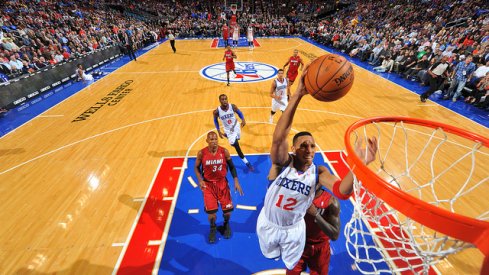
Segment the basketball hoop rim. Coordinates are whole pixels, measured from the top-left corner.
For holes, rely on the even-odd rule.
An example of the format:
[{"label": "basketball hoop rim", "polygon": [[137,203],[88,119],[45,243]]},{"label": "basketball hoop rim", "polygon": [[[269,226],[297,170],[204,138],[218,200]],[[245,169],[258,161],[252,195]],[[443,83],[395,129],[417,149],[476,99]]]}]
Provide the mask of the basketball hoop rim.
[{"label": "basketball hoop rim", "polygon": [[477,134],[449,125],[437,122],[422,119],[398,116],[382,116],[362,119],[349,126],[345,134],[344,138],[347,154],[347,160],[352,171],[367,189],[383,200],[392,207],[407,216],[420,223],[444,234],[476,245],[486,257],[489,256],[489,238],[484,238],[485,234],[489,234],[489,222],[482,221],[468,217],[437,207],[419,199],[389,184],[363,163],[356,154],[350,140],[351,133],[362,126],[372,123],[385,122],[401,122],[434,128],[441,128],[445,131],[477,142],[481,142],[485,147],[489,147],[489,139]]}]

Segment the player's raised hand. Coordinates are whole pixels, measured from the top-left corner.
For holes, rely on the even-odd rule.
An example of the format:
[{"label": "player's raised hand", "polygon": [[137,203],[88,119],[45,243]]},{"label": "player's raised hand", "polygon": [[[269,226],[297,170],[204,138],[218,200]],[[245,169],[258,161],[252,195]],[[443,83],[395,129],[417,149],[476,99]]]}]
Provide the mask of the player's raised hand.
[{"label": "player's raised hand", "polygon": [[300,79],[298,86],[296,90],[296,93],[299,93],[300,96],[303,96],[308,94],[308,93],[305,87],[304,81],[309,65],[310,64],[306,64],[303,69],[303,72]]},{"label": "player's raised hand", "polygon": [[234,178],[235,191],[237,191],[240,195],[241,196],[245,195],[244,194],[238,180],[238,178]]},{"label": "player's raised hand", "polygon": [[363,138],[359,138],[355,143],[355,152],[362,162],[367,165],[373,161],[374,161],[376,157],[376,153],[378,149],[378,144],[377,140],[375,136],[372,137],[367,139],[367,143],[365,148],[363,148]]}]

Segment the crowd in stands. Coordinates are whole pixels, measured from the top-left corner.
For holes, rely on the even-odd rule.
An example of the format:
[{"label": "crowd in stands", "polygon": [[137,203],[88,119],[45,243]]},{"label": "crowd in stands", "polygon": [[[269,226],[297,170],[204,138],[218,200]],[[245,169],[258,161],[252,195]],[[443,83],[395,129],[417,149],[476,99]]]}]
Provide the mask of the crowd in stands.
[{"label": "crowd in stands", "polygon": [[[217,37],[221,35],[222,26],[232,14],[222,1],[193,1],[189,0],[169,1],[147,0],[143,1],[125,0],[97,1],[69,0],[62,1],[40,0],[9,0],[0,7],[0,79],[5,81],[25,74],[29,74],[70,59],[81,57],[103,47],[118,45],[124,50],[124,44],[127,44],[127,33],[134,33],[131,39],[136,49],[162,38],[171,30],[180,38],[195,37]],[[253,7],[248,3],[238,13],[240,32],[243,36],[248,25],[255,26],[255,36],[297,35],[304,32],[303,23],[298,21],[295,12],[304,13],[324,7],[321,1],[299,1],[282,16],[278,14],[273,2],[263,1]]]},{"label": "crowd in stands", "polygon": [[[346,8],[340,9],[328,17],[318,18],[326,10],[335,10],[330,1],[308,0],[287,1],[253,1],[243,0],[244,5],[237,15],[241,36],[245,35],[246,28],[252,24],[256,36],[279,36],[300,35],[337,49],[374,66],[374,70],[386,73],[395,73],[406,78],[442,91],[446,98],[456,101],[462,93],[468,102],[487,108],[489,100],[484,101],[489,81],[489,8],[485,0],[380,0],[376,1],[366,0],[352,1]],[[37,0],[10,0],[3,4],[0,15],[0,73],[13,77],[38,70],[51,65],[84,55],[106,46],[127,44],[128,32],[137,48],[162,38],[171,30],[178,38],[197,37],[220,37],[223,24],[229,21],[232,14],[223,1],[185,0],[166,1],[150,0],[137,1],[133,0],[91,1],[76,0],[62,1]],[[433,67],[445,62],[449,64],[448,69],[437,81],[433,81]],[[469,64],[456,66],[460,61]]]},{"label": "crowd in stands", "polygon": [[[485,0],[461,1],[446,0],[430,1],[420,0],[416,1],[380,0],[378,1],[357,1],[347,9],[343,9],[332,16],[315,23],[302,35],[311,38],[322,44],[332,47],[372,65],[374,70],[387,73],[395,73],[410,80],[418,81],[423,85],[430,86],[428,96],[432,92],[442,93],[442,98],[457,101],[463,94],[466,102],[488,110],[489,100],[485,100],[485,96],[489,95],[489,7]],[[437,70],[433,73],[437,67],[442,68],[444,62],[448,65],[446,70]],[[427,100],[422,95],[421,102]]]},{"label": "crowd in stands", "polygon": [[131,38],[136,46],[140,47],[145,44],[158,39],[159,28],[155,25],[149,25],[144,22],[125,17],[118,11],[96,6],[92,3],[81,0],[67,2],[57,1],[12,0],[4,3],[0,15],[0,73],[11,79],[20,75],[34,72],[70,59],[80,57],[101,48],[115,45],[124,46],[127,42],[127,33],[131,34]]}]

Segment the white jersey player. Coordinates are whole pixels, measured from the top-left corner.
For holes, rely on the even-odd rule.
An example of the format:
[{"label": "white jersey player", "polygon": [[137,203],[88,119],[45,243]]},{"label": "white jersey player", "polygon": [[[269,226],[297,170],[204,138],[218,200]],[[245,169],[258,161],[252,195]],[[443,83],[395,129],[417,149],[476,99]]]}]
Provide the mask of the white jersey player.
[{"label": "white jersey player", "polygon": [[248,26],[247,33],[247,38],[249,50],[252,50],[254,47],[253,40],[254,42],[253,32],[253,28],[250,24],[250,26]]},{"label": "white jersey player", "polygon": [[225,135],[231,145],[235,143],[235,141],[240,139],[241,129],[235,114],[235,110],[233,109],[234,104],[229,105],[228,103],[227,108],[227,110],[223,110],[223,106],[218,106],[217,109],[219,118],[220,118],[223,125]]},{"label": "white jersey player", "polygon": [[[280,118],[275,128],[270,155],[272,164],[268,177],[269,182],[272,182],[267,191],[263,207],[260,212],[257,222],[257,233],[262,253],[266,258],[276,258],[281,256],[283,261],[288,269],[292,270],[301,257],[304,249],[306,235],[304,217],[306,212],[316,217],[317,222],[326,223],[312,203],[316,191],[323,186],[331,190],[334,195],[341,199],[348,199],[353,189],[353,176],[350,171],[342,181],[330,173],[326,167],[313,165],[313,160],[315,153],[315,140],[309,132],[298,132],[293,139],[292,147],[288,146],[287,137],[290,132],[295,112],[303,96],[308,95],[304,85],[304,77],[307,71],[307,67],[301,78],[295,94],[291,96],[288,106]],[[374,137],[368,140],[367,148],[362,148],[362,138],[355,145],[355,153],[366,165],[375,159],[377,148],[377,141]],[[292,149],[292,155],[287,152]]]},{"label": "white jersey player", "polygon": [[[243,113],[241,112],[235,104],[228,104],[228,97],[224,94],[220,94],[219,99],[221,105],[217,107],[217,109],[213,111],[214,122],[215,126],[220,138],[226,137],[231,145],[235,148],[239,156],[246,165],[250,170],[255,170],[246,158],[241,150],[239,143],[239,139],[241,138],[241,127],[245,127],[246,123]],[[224,133],[221,132],[219,124],[218,119],[220,119],[222,123],[224,129]],[[235,115],[237,114],[241,120],[241,125]]]},{"label": "white jersey player", "polygon": [[238,47],[239,33],[239,27],[238,25],[234,25],[233,30],[232,38],[233,42],[233,47],[236,48]]},{"label": "white jersey player", "polygon": [[284,69],[279,69],[277,75],[279,76],[273,81],[270,92],[270,97],[272,97],[272,101],[271,114],[269,119],[269,123],[272,124],[274,115],[278,110],[285,111],[288,103],[289,94],[287,94],[288,80],[284,76]]}]

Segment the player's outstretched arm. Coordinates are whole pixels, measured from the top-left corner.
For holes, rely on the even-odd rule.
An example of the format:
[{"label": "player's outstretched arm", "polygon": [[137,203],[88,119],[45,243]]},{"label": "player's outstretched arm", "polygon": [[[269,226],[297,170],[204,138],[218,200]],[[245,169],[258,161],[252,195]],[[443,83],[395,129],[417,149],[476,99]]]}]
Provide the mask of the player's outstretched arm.
[{"label": "player's outstretched arm", "polygon": [[202,177],[201,165],[202,161],[202,152],[200,149],[199,152],[198,152],[194,167],[194,171],[198,180],[200,189],[203,190],[205,187],[206,189],[205,183]]},{"label": "player's outstretched arm", "polygon": [[243,127],[247,124],[246,123],[244,115],[235,104],[232,104],[233,109],[237,114],[241,120],[241,127]]},{"label": "player's outstretched arm", "polygon": [[[353,190],[353,181],[354,177],[351,171],[341,180],[330,174],[326,169],[327,168],[321,166],[319,169],[320,174],[319,179],[320,184],[331,190],[336,197],[340,199],[345,200],[349,198]],[[378,148],[377,137],[367,138],[367,143],[366,147],[363,147],[363,139],[358,139],[355,145],[355,152],[365,165],[367,165],[375,160]]]},{"label": "player's outstretched arm", "polygon": [[315,217],[315,222],[324,233],[333,241],[337,240],[340,232],[341,224],[339,215],[340,211],[340,205],[338,200],[333,196],[330,199],[328,207],[326,209],[322,209],[318,211]]},{"label": "player's outstretched arm", "polygon": [[295,94],[291,96],[289,103],[286,109],[278,121],[274,131],[272,145],[270,154],[271,156],[272,163],[277,165],[282,166],[286,165],[289,161],[287,137],[290,132],[294,116],[297,108],[303,96],[307,94],[304,83],[304,76],[306,75],[307,65],[304,72],[301,77]]},{"label": "player's outstretched arm", "polygon": [[230,155],[229,151],[226,148],[225,151],[225,155],[227,164],[234,180],[234,188],[242,197],[244,193],[243,192],[239,182],[236,169]]}]

